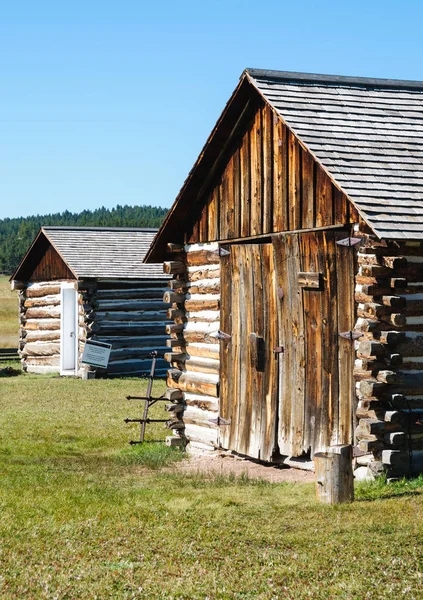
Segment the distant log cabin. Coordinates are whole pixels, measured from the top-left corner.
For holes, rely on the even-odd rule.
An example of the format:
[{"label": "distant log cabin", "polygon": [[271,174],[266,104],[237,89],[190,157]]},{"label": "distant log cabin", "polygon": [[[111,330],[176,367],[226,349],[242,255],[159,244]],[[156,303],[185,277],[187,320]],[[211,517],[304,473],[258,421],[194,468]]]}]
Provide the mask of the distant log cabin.
[{"label": "distant log cabin", "polygon": [[391,476],[423,472],[423,83],[316,75],[246,69],[152,245],[145,261],[165,262],[165,272],[174,275],[165,298],[174,305],[170,312],[176,323],[168,327],[168,396],[174,400],[174,434],[182,436],[193,453],[221,448],[266,461],[310,466],[314,454],[336,444],[354,444],[357,464],[366,474],[386,471]]},{"label": "distant log cabin", "polygon": [[142,375],[149,372],[151,364],[150,353],[158,349],[159,355],[156,374],[164,376],[166,371],[166,364],[163,358],[166,338],[164,330],[168,305],[163,301],[163,294],[167,287],[168,276],[163,274],[162,265],[145,265],[142,261],[157,230],[140,228],[62,227],[42,227],[11,279],[13,289],[19,289],[20,321],[20,352],[24,370],[33,373],[59,373],[63,375],[83,376],[90,368],[81,364],[84,342],[88,339],[113,344],[107,370],[97,369],[97,375],[105,376]]}]

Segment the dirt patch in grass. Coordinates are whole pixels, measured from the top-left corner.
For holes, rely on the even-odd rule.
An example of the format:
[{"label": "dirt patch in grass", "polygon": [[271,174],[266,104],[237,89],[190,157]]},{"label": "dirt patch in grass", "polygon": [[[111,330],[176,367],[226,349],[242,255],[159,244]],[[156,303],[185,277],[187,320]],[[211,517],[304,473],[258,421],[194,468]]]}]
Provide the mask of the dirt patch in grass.
[{"label": "dirt patch in grass", "polygon": [[246,476],[250,479],[259,479],[273,483],[280,483],[284,482],[295,483],[312,483],[314,480],[314,473],[309,471],[281,466],[270,465],[250,460],[234,455],[226,453],[216,453],[216,455],[202,455],[192,456],[172,465],[172,471],[177,473],[194,474],[201,474],[205,476],[240,477]]}]

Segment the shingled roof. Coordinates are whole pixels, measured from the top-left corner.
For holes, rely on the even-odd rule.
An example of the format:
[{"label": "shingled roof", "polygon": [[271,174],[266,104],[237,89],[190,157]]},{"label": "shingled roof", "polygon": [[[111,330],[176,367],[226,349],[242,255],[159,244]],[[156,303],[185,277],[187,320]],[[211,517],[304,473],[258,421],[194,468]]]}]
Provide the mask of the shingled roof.
[{"label": "shingled roof", "polygon": [[354,203],[363,217],[379,237],[395,239],[423,239],[423,82],[359,78],[247,69],[244,74],[323,166],[332,178]]},{"label": "shingled roof", "polygon": [[234,131],[250,98],[252,88],[272,107],[304,146],[324,169],[336,186],[346,194],[363,218],[381,239],[423,240],[423,82],[324,75],[250,69],[246,69],[242,74],[238,85],[217,122],[172,207],[168,213],[146,257],[146,261],[164,259],[167,241],[180,241],[181,225],[193,209],[193,203],[203,191],[202,186],[213,166],[222,156],[221,151]]},{"label": "shingled roof", "polygon": [[142,262],[158,229],[146,228],[128,228],[47,226],[42,228],[12,277],[19,280],[21,272],[25,271],[25,263],[31,261],[31,254],[36,252],[37,244],[45,237],[48,241],[59,254],[77,279],[131,279],[164,278],[162,264],[146,264]]}]

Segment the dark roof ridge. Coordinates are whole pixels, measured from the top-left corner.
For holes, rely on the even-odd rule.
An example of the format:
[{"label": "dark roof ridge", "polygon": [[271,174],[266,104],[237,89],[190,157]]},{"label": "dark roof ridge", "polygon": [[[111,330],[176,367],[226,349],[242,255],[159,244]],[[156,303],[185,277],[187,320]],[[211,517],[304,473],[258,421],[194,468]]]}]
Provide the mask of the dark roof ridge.
[{"label": "dark roof ridge", "polygon": [[241,78],[246,74],[252,77],[268,78],[277,79],[285,81],[321,84],[346,85],[352,85],[364,87],[375,88],[408,89],[421,89],[423,92],[423,81],[376,78],[358,77],[339,75],[334,75],[270,70],[250,68],[246,68],[242,74]]}]

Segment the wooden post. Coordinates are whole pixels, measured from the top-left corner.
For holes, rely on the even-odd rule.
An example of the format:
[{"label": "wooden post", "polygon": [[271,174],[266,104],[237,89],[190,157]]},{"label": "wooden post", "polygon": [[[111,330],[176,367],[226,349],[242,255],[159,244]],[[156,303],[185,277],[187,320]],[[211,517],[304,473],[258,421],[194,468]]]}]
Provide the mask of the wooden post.
[{"label": "wooden post", "polygon": [[335,504],[352,502],[354,499],[354,483],[352,467],[352,445],[339,445],[330,447],[327,452],[315,453],[314,458],[316,481],[316,494],[319,501],[328,504]]}]

